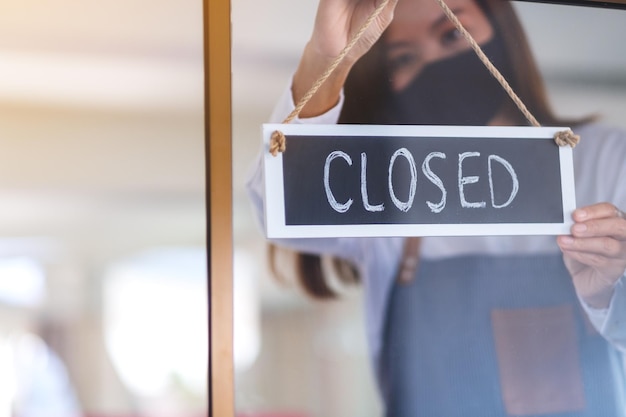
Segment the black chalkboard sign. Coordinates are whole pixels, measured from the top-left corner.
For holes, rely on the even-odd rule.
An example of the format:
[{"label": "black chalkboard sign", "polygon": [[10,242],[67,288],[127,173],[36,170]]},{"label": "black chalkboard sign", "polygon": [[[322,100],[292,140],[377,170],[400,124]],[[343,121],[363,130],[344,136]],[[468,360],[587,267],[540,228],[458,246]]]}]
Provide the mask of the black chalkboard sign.
[{"label": "black chalkboard sign", "polygon": [[280,129],[287,137],[287,151],[275,157],[265,152],[266,221],[268,237],[487,235],[518,234],[567,234],[571,223],[570,214],[575,205],[571,148],[557,147],[552,136],[562,128],[430,126],[295,125],[264,125],[264,138],[267,150],[271,133]]}]

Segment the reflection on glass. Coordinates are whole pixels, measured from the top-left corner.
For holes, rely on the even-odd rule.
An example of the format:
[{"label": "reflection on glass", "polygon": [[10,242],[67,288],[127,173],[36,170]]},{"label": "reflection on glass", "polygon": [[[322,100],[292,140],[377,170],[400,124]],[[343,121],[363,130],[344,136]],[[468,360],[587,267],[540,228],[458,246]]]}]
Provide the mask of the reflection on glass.
[{"label": "reflection on glass", "polygon": [[[620,404],[624,377],[619,349],[624,340],[624,329],[617,327],[610,333],[601,325],[619,314],[621,294],[599,284],[588,288],[575,265],[591,264],[570,253],[565,266],[555,237],[487,238],[426,238],[422,240],[419,273],[408,285],[394,282],[403,241],[391,239],[341,246],[346,252],[332,251],[332,242],[298,241],[298,249],[348,256],[358,267],[365,288],[342,290],[340,300],[312,301],[299,291],[293,255],[281,253],[275,262],[286,277],[278,281],[269,276],[266,245],[254,223],[263,210],[257,199],[255,212],[244,197],[245,165],[255,165],[254,156],[260,142],[259,124],[269,121],[272,107],[277,123],[293,108],[279,96],[291,83],[296,100],[324,68],[302,67],[292,80],[302,50],[311,59],[316,48],[304,49],[311,34],[316,3],[312,0],[292,11],[281,4],[267,13],[235,0],[234,7],[234,108],[236,244],[258,255],[262,337],[261,352],[252,366],[237,375],[237,407],[242,415],[394,415],[568,415],[623,414]],[[620,180],[625,174],[624,115],[626,111],[626,60],[617,52],[626,34],[621,11],[527,3],[513,4],[537,59],[537,68],[529,59],[509,8],[492,1],[452,0],[448,3],[542,124],[572,126],[583,138],[575,152],[579,207],[607,201],[624,210],[626,200]],[[461,124],[524,125],[528,123],[489,76],[481,77],[484,69],[434,1],[400,0],[394,21],[379,43],[354,67],[345,86],[345,102],[334,117],[345,123]],[[624,247],[611,236],[617,267],[600,269],[615,283],[626,267]],[[287,27],[289,36],[272,31],[264,38],[263,27],[277,27],[286,12],[303,27]],[[331,101],[312,104],[306,116],[318,115],[334,105],[338,92],[329,87]],[[607,206],[606,219],[615,230],[621,222],[614,207]],[[336,290],[335,276],[324,290],[317,284],[308,287],[318,294]],[[593,376],[598,361],[605,364],[602,376]],[[615,296],[608,317],[603,310]],[[303,265],[314,265],[310,258],[302,258]],[[571,32],[572,25],[590,29]],[[591,390],[603,385],[597,397]],[[302,62],[324,62],[319,57]],[[537,81],[545,78],[546,91]],[[366,256],[357,250],[367,247]]]}]

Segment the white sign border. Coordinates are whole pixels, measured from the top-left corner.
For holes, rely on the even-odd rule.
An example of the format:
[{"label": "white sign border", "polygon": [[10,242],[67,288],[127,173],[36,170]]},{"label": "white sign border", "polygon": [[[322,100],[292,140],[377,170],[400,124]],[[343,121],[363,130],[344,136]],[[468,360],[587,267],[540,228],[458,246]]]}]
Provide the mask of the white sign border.
[{"label": "white sign border", "polygon": [[286,135],[337,136],[411,136],[477,138],[509,138],[540,139],[553,138],[555,133],[567,129],[563,127],[441,126],[354,125],[324,125],[291,123],[293,124],[266,124],[262,125],[265,199],[265,218],[266,234],[268,238],[314,238],[337,237],[392,237],[415,236],[486,236],[509,235],[552,235],[569,234],[572,223],[571,214],[576,206],[572,147],[559,147],[561,187],[564,223],[491,223],[469,224],[368,224],[346,225],[286,225],[285,214],[282,154],[273,157],[269,152],[270,139],[273,132],[279,130]]}]

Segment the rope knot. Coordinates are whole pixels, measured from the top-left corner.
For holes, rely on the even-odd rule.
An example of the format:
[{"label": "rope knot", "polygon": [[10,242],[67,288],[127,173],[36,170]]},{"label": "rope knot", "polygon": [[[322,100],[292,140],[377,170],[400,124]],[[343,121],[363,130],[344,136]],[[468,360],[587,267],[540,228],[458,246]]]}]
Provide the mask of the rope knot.
[{"label": "rope knot", "polygon": [[573,148],[578,144],[580,140],[580,136],[573,133],[572,129],[568,129],[563,131],[557,132],[554,136],[555,143],[559,146],[569,146]]},{"label": "rope knot", "polygon": [[286,138],[283,132],[276,130],[271,135],[269,152],[275,157],[280,152],[285,152],[286,146]]}]

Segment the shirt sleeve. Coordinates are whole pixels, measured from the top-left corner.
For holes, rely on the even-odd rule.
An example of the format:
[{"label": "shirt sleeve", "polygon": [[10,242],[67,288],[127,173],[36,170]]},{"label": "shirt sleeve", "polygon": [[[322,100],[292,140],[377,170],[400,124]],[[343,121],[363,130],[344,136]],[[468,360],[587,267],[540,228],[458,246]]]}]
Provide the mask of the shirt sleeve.
[{"label": "shirt sleeve", "polygon": [[[338,103],[332,108],[325,113],[315,117],[305,118],[296,117],[291,123],[300,124],[337,124],[344,101],[344,95],[343,90],[341,90]],[[270,116],[270,123],[280,123],[294,110],[296,106],[293,100],[290,84],[287,88],[285,88]]]},{"label": "shirt sleeve", "polygon": [[625,274],[620,278],[616,284],[612,299],[608,308],[602,309],[595,309],[581,301],[582,305],[588,316],[590,321],[597,331],[617,348],[626,354],[626,271]]},{"label": "shirt sleeve", "polygon": [[[356,264],[361,264],[363,260],[363,239],[345,238],[309,238],[307,239],[276,239],[271,242],[301,252],[337,256],[351,261]],[[265,202],[263,160],[263,156],[259,150],[254,164],[248,176],[246,187],[257,222],[264,231],[265,229]],[[336,124],[343,104],[343,92],[337,105],[324,114],[310,118],[296,118],[290,123],[327,124]],[[283,119],[295,108],[290,89],[286,88],[273,111],[270,120],[272,122],[279,122]]]},{"label": "shirt sleeve", "polygon": [[[626,176],[626,165],[624,161],[626,157],[626,133],[619,129],[601,125],[592,124],[580,132],[582,138],[580,146],[576,148],[580,162],[579,167],[581,172],[576,181],[582,184],[580,206],[605,201],[611,202],[622,210],[626,210],[626,187],[623,180]],[[608,308],[602,309],[594,309],[580,299],[581,303],[591,322],[598,332],[614,346],[626,353],[626,270],[617,282]]]}]

